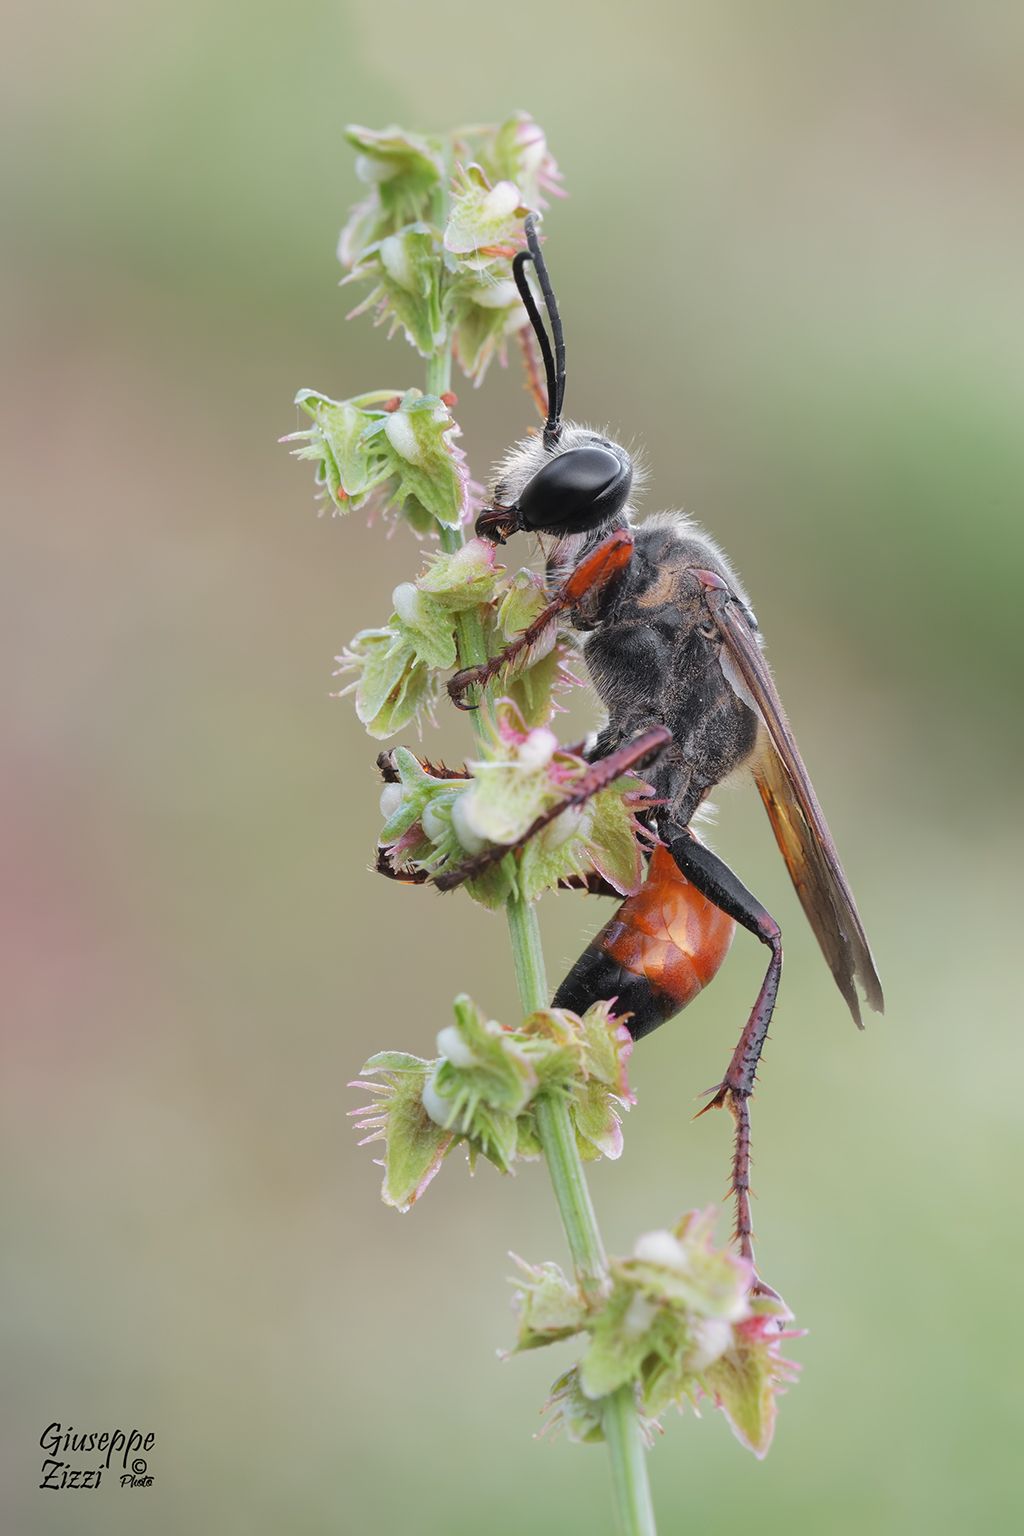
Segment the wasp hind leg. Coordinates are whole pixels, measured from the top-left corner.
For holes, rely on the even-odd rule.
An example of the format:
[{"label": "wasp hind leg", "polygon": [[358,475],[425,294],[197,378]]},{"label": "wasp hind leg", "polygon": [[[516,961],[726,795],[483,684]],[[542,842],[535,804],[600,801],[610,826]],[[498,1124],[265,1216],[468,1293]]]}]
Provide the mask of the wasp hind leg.
[{"label": "wasp hind leg", "polygon": [[750,1201],[751,1132],[749,1102],[754,1089],[757,1070],[773,1012],[781,976],[783,957],[780,925],[718,856],[695,839],[691,833],[686,832],[667,839],[670,850],[683,875],[712,903],[770,948],[771,955],[762,985],[722,1082],[710,1091],[711,1099],[701,1112],[728,1105],[735,1123],[735,1134],[731,1189],[736,1201],[735,1236],[742,1254],[753,1263],[752,1223]]}]

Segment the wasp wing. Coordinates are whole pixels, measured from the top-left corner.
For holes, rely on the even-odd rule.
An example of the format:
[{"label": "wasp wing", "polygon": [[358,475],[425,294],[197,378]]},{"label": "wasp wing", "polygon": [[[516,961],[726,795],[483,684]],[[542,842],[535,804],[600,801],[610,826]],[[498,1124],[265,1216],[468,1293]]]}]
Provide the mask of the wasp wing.
[{"label": "wasp wing", "polygon": [[838,987],[859,1027],[863,1027],[855,981],[859,982],[869,1005],[880,1014],[884,1008],[882,989],[861,920],[824,815],[799,752],[791,727],[755,634],[735,599],[723,587],[705,590],[705,600],[724,641],[727,653],[723,670],[729,682],[749,706],[752,702],[763,723],[759,748],[752,771],[780,849],[805,912]]}]

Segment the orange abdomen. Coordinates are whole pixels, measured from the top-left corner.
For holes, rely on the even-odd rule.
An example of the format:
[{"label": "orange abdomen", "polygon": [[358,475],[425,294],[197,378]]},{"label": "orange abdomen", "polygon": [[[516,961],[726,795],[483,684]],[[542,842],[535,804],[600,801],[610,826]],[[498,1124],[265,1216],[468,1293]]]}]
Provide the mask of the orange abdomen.
[{"label": "orange abdomen", "polygon": [[732,919],[718,909],[685,878],[666,849],[659,845],[652,854],[646,880],[637,895],[628,898],[592,941],[556,994],[555,1004],[582,1013],[597,999],[618,998],[616,1012],[631,1014],[626,1023],[635,1039],[646,1034],[685,1007],[717,973],[730,946],[735,925]]}]

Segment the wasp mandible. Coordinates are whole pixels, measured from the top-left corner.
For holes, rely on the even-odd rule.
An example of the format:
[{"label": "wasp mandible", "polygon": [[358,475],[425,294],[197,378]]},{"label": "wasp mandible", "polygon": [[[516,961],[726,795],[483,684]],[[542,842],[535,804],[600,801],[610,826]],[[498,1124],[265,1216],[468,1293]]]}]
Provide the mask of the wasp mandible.
[{"label": "wasp mandible", "polygon": [[[780,983],[783,955],[780,924],[693,830],[692,821],[711,790],[741,765],[749,766],[806,916],[856,1024],[861,1026],[858,983],[870,1007],[882,1013],[883,996],[871,951],[829,829],[763,655],[760,632],[748,596],[722,551],[688,516],[675,512],[654,514],[636,525],[630,498],[634,466],[625,448],[599,433],[563,419],[566,350],[558,308],[532,216],[512,270],[544,362],[547,399],[543,430],[515,444],[497,470],[490,507],[476,519],[476,535],[501,544],[518,531],[540,534],[545,550],[548,605],[532,625],[487,664],[458,671],[448,685],[453,702],[465,709],[470,690],[493,683],[554,624],[569,628],[607,716],[586,754],[591,767],[570,798],[534,823],[523,842],[559,815],[641,765],[658,805],[647,814],[657,838],[640,892],[626,899],[587,947],[555,994],[553,1005],[582,1013],[598,999],[613,999],[634,1040],[643,1037],[681,1011],[716,974],[738,924],[770,951],[764,979],[723,1078],[702,1111],[727,1105],[736,1121],[731,1190],[736,1200],[736,1235],[742,1254],[752,1259],[749,1102]],[[511,852],[500,845],[434,877],[439,888],[450,889]],[[532,263],[550,326],[550,338],[526,275]]]}]

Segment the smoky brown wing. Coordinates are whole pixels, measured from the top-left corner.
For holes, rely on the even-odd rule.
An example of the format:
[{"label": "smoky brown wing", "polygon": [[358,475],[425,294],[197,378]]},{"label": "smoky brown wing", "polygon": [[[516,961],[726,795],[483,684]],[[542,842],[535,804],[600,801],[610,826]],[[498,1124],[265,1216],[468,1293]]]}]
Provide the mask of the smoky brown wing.
[{"label": "smoky brown wing", "polygon": [[831,834],[803,762],[784,709],[753,631],[726,590],[707,590],[705,600],[727,647],[729,657],[763,720],[759,750],[752,771],[796,891],[835,980],[859,1028],[862,1022],[855,982],[859,982],[869,1005],[880,1014],[884,1008],[883,994],[870,948]]},{"label": "smoky brown wing", "polygon": [[859,1027],[862,1023],[854,978],[858,977],[872,1006],[881,1012],[882,997],[874,967],[852,899],[848,901],[841,887],[837,890],[833,863],[811,832],[781,760],[772,743],[765,738],[752,772],[784,859],[805,912],[835,980]]}]

